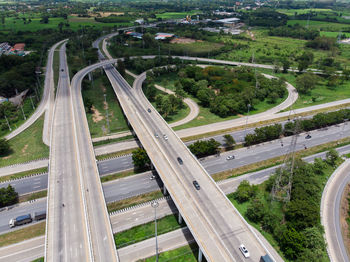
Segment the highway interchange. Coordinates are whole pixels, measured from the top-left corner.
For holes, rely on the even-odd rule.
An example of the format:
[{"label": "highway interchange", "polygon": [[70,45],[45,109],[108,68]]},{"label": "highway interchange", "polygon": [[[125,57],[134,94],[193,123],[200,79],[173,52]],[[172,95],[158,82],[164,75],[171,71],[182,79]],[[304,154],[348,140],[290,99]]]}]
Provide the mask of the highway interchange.
[{"label": "highway interchange", "polygon": [[[205,161],[202,162],[204,166],[207,170],[210,173],[214,173],[219,172],[215,170],[219,170],[220,171],[236,167],[243,163],[248,164],[247,160],[250,159],[254,162],[259,161],[259,156],[257,156],[253,159],[248,151],[250,149],[240,149],[233,154],[238,154],[239,158],[236,157],[236,160],[231,162],[226,160],[225,158],[226,154],[224,154],[220,157],[213,157],[209,158]],[[116,166],[121,166],[120,163],[124,163],[124,166],[122,166],[122,169],[127,169],[130,164],[130,156],[128,157],[129,156],[111,160],[108,160],[112,162],[110,165],[104,163],[109,161],[100,162],[99,164],[100,174],[103,174],[103,168],[106,171],[110,172],[114,172],[113,167]],[[334,136],[334,130],[333,129],[328,131],[330,132],[319,139],[319,134],[312,135],[313,139],[309,140],[305,140],[305,143],[299,143],[299,149],[301,149],[305,146],[310,147],[315,145],[319,143],[324,143],[328,141],[334,140],[338,139]],[[266,144],[271,146],[269,153],[270,152],[270,155],[267,155],[266,149],[265,152],[263,146],[255,146],[254,149],[254,153],[258,152],[258,154],[256,155],[265,155],[269,158],[273,157],[274,154],[272,153],[271,152],[277,152],[282,155],[284,149],[285,150],[286,150],[286,146],[282,147],[281,145],[281,141],[274,142]],[[112,78],[112,84],[114,84],[114,88],[122,88],[118,91],[126,92],[126,93],[130,92],[134,92],[127,89],[129,88],[126,84],[124,80],[120,78],[120,77],[113,68],[107,67],[107,75],[109,70],[110,76],[109,74],[110,80],[113,76],[114,80]],[[133,102],[133,106],[130,102],[126,102],[125,106],[129,106],[132,110],[136,110],[133,112],[135,113],[137,109],[139,114],[144,114],[144,117],[148,118],[148,116],[145,112],[141,112],[142,110],[145,111],[146,107],[140,107],[138,108],[134,106],[138,104],[138,101],[136,100],[143,101],[143,105],[149,101],[145,101],[145,97],[141,94],[140,94],[136,92],[132,95],[136,97],[135,98]],[[343,125],[336,128],[340,129],[335,132],[336,134],[337,132],[338,136],[338,137],[342,137],[345,133],[349,131],[348,129],[348,125]],[[90,145],[88,142],[87,144],[80,142],[81,144],[85,144],[87,147],[87,149],[83,152],[92,152],[92,147],[91,140],[89,137],[88,141],[90,141]],[[143,185],[147,183],[156,183],[156,181],[153,181],[149,180],[149,175],[143,177],[144,181]],[[41,177],[42,181],[46,180],[44,179],[45,175],[41,175],[43,176],[34,177],[31,179],[35,179],[35,183],[32,184],[41,184],[44,182],[38,182],[38,177]],[[179,138],[175,137],[177,136],[171,137],[171,131],[169,131],[169,140],[172,142]],[[113,199],[113,195],[110,199],[107,196],[108,189],[104,188],[106,196],[106,201],[108,202]],[[84,123],[78,125],[82,128],[82,130],[79,134],[83,133],[87,130],[83,128],[84,124]],[[91,198],[89,201],[90,202],[94,199],[98,198],[99,195],[101,195],[101,192],[96,194],[96,197]],[[60,75],[60,81],[66,77],[64,72]],[[285,145],[289,144],[288,143],[288,138],[286,138],[282,140]],[[93,184],[88,184],[87,186],[86,184],[82,186],[83,189],[88,188]],[[79,95],[80,89],[76,95],[76,99],[81,99],[80,93]],[[160,122],[156,122],[158,126],[162,126],[162,119],[159,119]],[[40,201],[34,202],[33,205],[37,203],[46,202],[41,200]],[[85,160],[81,162],[85,162],[91,163],[91,158],[90,160]],[[143,123],[144,124],[146,129],[145,130],[149,129],[151,127],[147,127],[147,124]],[[58,95],[56,103],[58,104],[60,100]],[[143,142],[141,138],[140,140],[144,143],[142,144],[147,144],[147,140]],[[244,151],[246,150],[248,155],[244,156]],[[78,105],[75,109],[75,110],[79,111],[79,107]],[[99,205],[97,202],[94,206],[94,207],[98,207]],[[151,118],[150,117],[149,121],[157,121]],[[324,130],[322,131],[314,131],[317,132],[325,132],[328,130]],[[63,70],[67,72],[68,72],[66,66],[62,66],[67,70]],[[158,170],[158,171],[162,178],[162,172],[159,172],[161,170]],[[136,177],[141,180],[140,176],[134,176],[136,179]],[[83,214],[83,212],[79,211],[75,212],[78,213]],[[82,115],[86,115],[80,112],[77,114]],[[137,119],[138,117],[141,122],[143,121],[138,116],[136,116]],[[189,174],[192,170],[186,170]],[[50,163],[50,170],[53,168]],[[88,168],[93,170],[93,166]],[[210,170],[211,166],[213,166],[213,170]],[[64,90],[64,88],[66,88],[61,86],[61,89]],[[60,91],[57,93],[59,94],[64,91]],[[85,70],[85,72],[80,75],[84,75],[86,72]],[[237,136],[236,140],[239,141],[239,139]],[[180,150],[175,152],[177,152],[183,150],[184,149],[180,149]],[[98,174],[94,179],[98,178]],[[110,192],[114,192],[113,188]],[[59,209],[56,205],[55,209]],[[66,86],[67,87],[69,86],[69,82]],[[106,260],[98,260],[101,261],[108,261]],[[162,143],[166,145],[167,142]],[[192,161],[190,159],[189,157],[188,161]],[[95,174],[97,174],[97,170],[96,169]],[[111,185],[116,182],[112,182],[114,183],[108,183],[111,184]],[[151,186],[149,190],[153,189]],[[77,90],[75,87],[73,90]],[[124,99],[128,101],[130,100],[128,99]],[[153,137],[153,131],[151,135]],[[59,138],[57,138],[57,141],[59,141]],[[169,186],[168,189],[172,189]],[[7,211],[5,212],[10,212],[11,210]],[[105,212],[99,212],[103,214]],[[14,208],[13,210],[17,209],[18,208]],[[68,124],[70,123],[66,123],[64,124]],[[134,127],[134,129],[138,129],[136,128]],[[317,137],[317,139],[313,138]],[[88,148],[89,146],[90,148],[89,150]],[[152,155],[151,153],[151,157],[152,159]],[[50,161],[52,161],[51,159],[50,157]],[[88,220],[92,220],[94,219],[90,219]],[[239,256],[240,254],[236,255]],[[131,98],[130,95],[129,98]],[[66,107],[69,108],[69,106]],[[153,153],[156,154],[156,152]],[[65,99],[60,99],[63,100]],[[207,165],[208,162],[208,167]],[[230,164],[233,163],[232,165]],[[30,205],[32,204],[27,204]],[[105,223],[108,224],[110,223]]]}]

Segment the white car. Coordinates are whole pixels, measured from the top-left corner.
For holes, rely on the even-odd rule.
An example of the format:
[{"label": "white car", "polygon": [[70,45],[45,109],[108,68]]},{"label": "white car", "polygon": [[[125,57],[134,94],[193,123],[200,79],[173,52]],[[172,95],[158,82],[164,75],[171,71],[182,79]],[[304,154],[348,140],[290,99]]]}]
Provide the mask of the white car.
[{"label": "white car", "polygon": [[168,138],[166,134],[163,135],[163,136],[165,140],[168,140]]},{"label": "white car", "polygon": [[231,156],[227,156],[226,159],[227,160],[231,160],[235,159],[235,156],[233,155],[229,155]]},{"label": "white car", "polygon": [[249,252],[243,244],[241,244],[239,248],[243,255],[247,258],[249,258],[250,257],[250,253]]}]

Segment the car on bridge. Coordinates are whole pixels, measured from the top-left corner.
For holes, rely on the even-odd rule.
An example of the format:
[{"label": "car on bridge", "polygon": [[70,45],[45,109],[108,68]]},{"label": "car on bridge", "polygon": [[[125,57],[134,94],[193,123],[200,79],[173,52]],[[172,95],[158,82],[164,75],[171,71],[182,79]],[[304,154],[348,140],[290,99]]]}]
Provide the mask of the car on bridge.
[{"label": "car on bridge", "polygon": [[196,180],[194,180],[193,183],[194,187],[198,190],[200,190],[200,186]]}]

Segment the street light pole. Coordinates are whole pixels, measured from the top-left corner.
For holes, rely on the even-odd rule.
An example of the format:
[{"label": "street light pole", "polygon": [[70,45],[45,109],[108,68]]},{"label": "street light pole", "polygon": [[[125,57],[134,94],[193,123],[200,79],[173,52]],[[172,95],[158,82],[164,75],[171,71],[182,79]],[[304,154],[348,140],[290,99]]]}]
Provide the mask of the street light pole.
[{"label": "street light pole", "polygon": [[104,94],[104,97],[106,109],[106,117],[107,123],[108,133],[110,133],[110,127],[108,113],[108,106],[106,100],[106,94]]},{"label": "street light pole", "polygon": [[247,105],[248,109],[246,121],[244,134],[244,138],[243,139],[245,138],[247,129],[248,121],[249,114],[251,105],[249,104]]},{"label": "street light pole", "polygon": [[157,233],[157,219],[156,210],[159,205],[160,204],[156,201],[153,201],[151,204],[152,208],[153,207],[155,211],[155,233],[156,249],[156,262],[158,262],[158,248]]},{"label": "street light pole", "polygon": [[33,110],[35,109],[35,107],[33,103],[32,96],[30,96],[30,98]]}]

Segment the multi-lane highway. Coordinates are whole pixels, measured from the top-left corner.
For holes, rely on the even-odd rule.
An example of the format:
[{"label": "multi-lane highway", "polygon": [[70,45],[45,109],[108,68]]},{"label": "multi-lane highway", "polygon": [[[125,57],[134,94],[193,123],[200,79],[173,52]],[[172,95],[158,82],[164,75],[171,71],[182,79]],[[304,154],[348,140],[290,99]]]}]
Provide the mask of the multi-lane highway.
[{"label": "multi-lane highway", "polygon": [[[200,162],[209,174],[214,174],[219,172],[241,167],[253,163],[269,159],[283,155],[287,153],[291,142],[291,137],[288,137],[254,146],[226,152],[219,155],[213,156],[200,159]],[[323,129],[307,132],[313,137],[310,139],[305,139],[306,133],[300,134],[299,139],[298,137],[296,150],[302,150],[306,147],[308,148],[343,138],[350,130],[350,125],[347,123],[339,125],[336,125]],[[20,195],[29,193],[47,188],[47,174],[34,176],[13,181],[4,182],[0,184],[0,187],[7,187],[10,183]],[[99,173],[101,176],[112,173],[116,173],[122,171],[133,168],[132,158],[131,155],[125,155],[120,157],[99,161],[98,164]],[[239,141],[243,136],[245,131],[239,131],[231,134]],[[235,155],[235,160],[225,160],[228,155]],[[213,137],[222,143],[224,143],[222,136]],[[108,203],[111,199],[107,199]]]},{"label": "multi-lane highway", "polygon": [[88,227],[88,222],[85,213],[86,208],[83,202],[84,198],[82,192],[79,164],[77,157],[77,148],[75,142],[75,134],[72,109],[71,91],[70,89],[68,69],[66,61],[65,44],[63,44],[60,50],[60,72],[55,105],[51,137],[51,145],[50,149],[48,199],[47,212],[48,222],[46,226],[45,261],[72,261],[76,260],[89,261],[92,257]]}]

